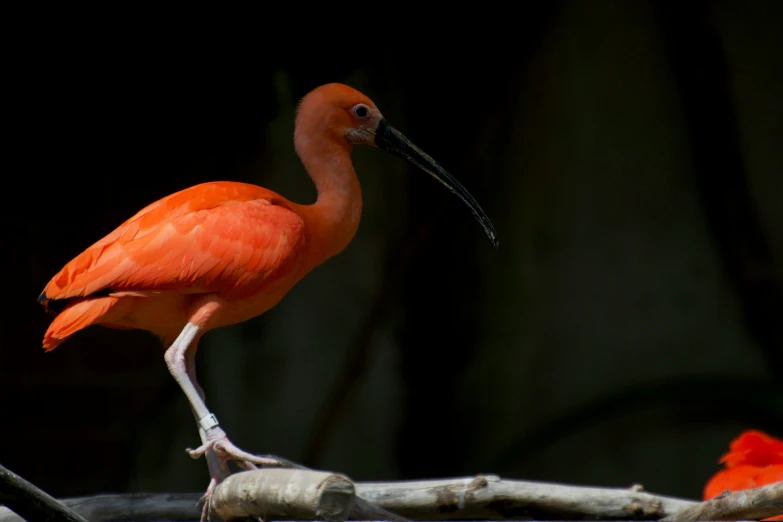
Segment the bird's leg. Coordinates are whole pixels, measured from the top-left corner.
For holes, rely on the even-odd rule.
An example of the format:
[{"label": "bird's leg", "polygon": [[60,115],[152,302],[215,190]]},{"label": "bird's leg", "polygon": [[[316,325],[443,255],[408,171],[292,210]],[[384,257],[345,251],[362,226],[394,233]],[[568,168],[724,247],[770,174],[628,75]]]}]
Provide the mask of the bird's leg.
[{"label": "bird's leg", "polygon": [[[201,522],[205,522],[208,520],[209,506],[209,501],[217,485],[227,478],[231,473],[227,466],[227,462],[218,458],[213,449],[208,449],[204,455],[207,462],[210,475],[210,481],[206,491],[199,501],[202,506]],[[197,381],[195,359],[197,344],[195,341],[185,350],[185,356],[187,376],[198,393],[201,400],[205,402],[205,393]],[[202,444],[208,443],[205,431],[200,425],[198,416],[192,406],[190,406],[197,423],[200,437]],[[253,517],[259,522],[264,522],[261,517]]]},{"label": "bird's leg", "polygon": [[[230,474],[226,461],[221,461],[211,448],[205,454],[210,476],[210,482],[206,491],[200,500],[203,504],[202,520],[206,519],[208,508],[208,501],[217,485],[227,478]],[[202,401],[205,401],[205,395],[197,380],[196,375],[195,357],[197,344],[194,341],[185,352],[185,357],[187,377],[193,385]],[[196,411],[190,406],[197,423],[202,444],[207,442],[206,433],[199,423],[199,418]]]},{"label": "bird's leg", "polygon": [[225,433],[220,427],[216,418],[208,409],[203,398],[189,374],[186,355],[190,349],[194,349],[200,330],[198,326],[187,323],[180,334],[171,346],[167,350],[164,357],[170,372],[180,386],[187,397],[197,420],[201,432],[203,430],[202,440],[203,444],[195,450],[188,450],[192,458],[197,458],[212,449],[219,460],[224,464],[227,460],[232,460],[245,469],[253,469],[256,465],[265,466],[283,467],[282,463],[274,459],[260,457],[243,451],[230,442]]}]

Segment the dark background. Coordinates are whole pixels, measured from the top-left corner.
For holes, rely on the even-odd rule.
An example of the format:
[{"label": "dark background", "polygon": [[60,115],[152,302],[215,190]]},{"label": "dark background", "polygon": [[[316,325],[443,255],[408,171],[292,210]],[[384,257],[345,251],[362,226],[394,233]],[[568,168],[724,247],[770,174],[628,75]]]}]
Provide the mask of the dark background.
[{"label": "dark background", "polygon": [[4,308],[0,341],[0,462],[58,497],[121,491],[201,491],[208,483],[206,465],[183,452],[200,441],[185,398],[165,368],[162,346],[148,333],[89,328],[48,355],[39,347],[49,319],[35,301],[43,286],[66,262],[145,205],[169,193],[206,180],[232,179],[262,184],[297,202],[314,202],[315,192],[292,148],[293,113],[297,100],[320,83],[346,82],[371,96],[388,120],[465,183],[494,221],[501,243],[495,251],[465,207],[424,174],[376,149],[356,149],[354,159],[364,191],[365,212],[357,237],[345,251],[304,279],[279,306],[258,319],[207,334],[199,347],[199,374],[211,407],[238,446],[345,473],[359,481],[492,473],[515,478],[610,486],[641,484],[656,492],[697,498],[732,437],[752,426],[783,437],[783,51],[781,2],[566,1],[525,4],[522,17],[488,5],[431,22],[415,16],[391,23],[358,8],[327,19],[261,19],[239,14],[228,24],[161,21],[156,13],[106,14],[96,24],[76,13],[39,13],[23,27],[6,67],[12,139],[4,176],[3,239]]}]

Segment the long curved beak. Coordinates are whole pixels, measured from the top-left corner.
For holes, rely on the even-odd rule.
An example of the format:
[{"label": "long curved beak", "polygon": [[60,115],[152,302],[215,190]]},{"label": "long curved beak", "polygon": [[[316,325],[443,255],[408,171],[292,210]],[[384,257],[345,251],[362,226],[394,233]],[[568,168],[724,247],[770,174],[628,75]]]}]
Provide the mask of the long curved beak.
[{"label": "long curved beak", "polygon": [[470,209],[483,228],[495,248],[499,245],[495,229],[490,220],[479,204],[467,190],[459,182],[428,155],[408,140],[405,136],[388,124],[386,120],[382,118],[379,122],[375,137],[375,146],[403,158],[428,173],[460,198]]}]

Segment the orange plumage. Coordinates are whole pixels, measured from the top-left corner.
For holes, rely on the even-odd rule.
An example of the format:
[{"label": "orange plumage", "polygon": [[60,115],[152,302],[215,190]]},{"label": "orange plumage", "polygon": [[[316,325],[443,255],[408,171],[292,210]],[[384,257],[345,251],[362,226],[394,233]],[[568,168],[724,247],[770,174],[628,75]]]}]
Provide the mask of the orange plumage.
[{"label": "orange plumage", "polygon": [[[720,461],[726,468],[717,472],[707,483],[704,489],[703,498],[707,500],[715,497],[727,490],[732,491],[754,488],[783,480],[783,442],[758,430],[747,430],[731,442],[729,451],[721,457]],[[783,521],[783,514],[765,520]]]},{"label": "orange plumage", "polygon": [[[147,329],[171,342],[187,320],[188,306],[198,294],[215,293],[225,300],[238,301],[263,291],[285,276],[295,272],[306,246],[306,237],[303,219],[291,209],[293,205],[271,191],[253,185],[230,182],[213,182],[195,186],[171,195],[148,206],[68,263],[46,286],[39,300],[71,299],[45,333],[44,349],[51,350],[75,332],[92,324],[102,323],[109,326]],[[232,317],[227,324],[239,321]]]}]

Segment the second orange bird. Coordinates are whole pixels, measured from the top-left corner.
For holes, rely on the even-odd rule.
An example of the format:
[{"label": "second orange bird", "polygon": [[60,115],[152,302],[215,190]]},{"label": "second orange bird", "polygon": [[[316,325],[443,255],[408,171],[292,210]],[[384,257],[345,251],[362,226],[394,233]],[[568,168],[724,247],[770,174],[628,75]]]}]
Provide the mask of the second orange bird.
[{"label": "second orange bird", "polygon": [[43,348],[50,351],[76,332],[91,325],[148,330],[161,338],[167,347],[164,361],[187,397],[199,426],[203,446],[190,452],[194,458],[206,453],[211,479],[206,498],[228,474],[227,461],[232,460],[244,468],[271,462],[233,446],[204,402],[204,395],[196,381],[194,359],[198,340],[207,330],[248,320],[272,308],[303,277],[316,266],[345,249],[358,229],[362,205],[360,186],[350,158],[353,145],[372,145],[402,157],[433,176],[467,204],[495,246],[498,242],[492,224],[475,199],[450,174],[387,123],[373,102],[355,89],[339,84],[328,84],[311,91],[298,106],[293,144],[318,191],[317,201],[311,205],[298,205],[271,191],[254,185],[234,182],[212,182],[191,187],[154,202],[68,263],[46,286],[38,300],[56,315],[44,336]]}]

